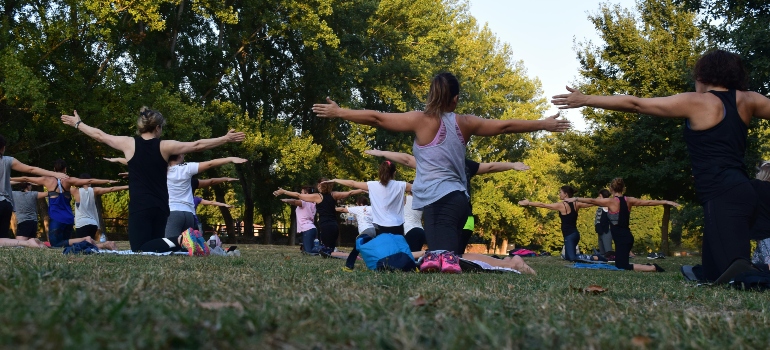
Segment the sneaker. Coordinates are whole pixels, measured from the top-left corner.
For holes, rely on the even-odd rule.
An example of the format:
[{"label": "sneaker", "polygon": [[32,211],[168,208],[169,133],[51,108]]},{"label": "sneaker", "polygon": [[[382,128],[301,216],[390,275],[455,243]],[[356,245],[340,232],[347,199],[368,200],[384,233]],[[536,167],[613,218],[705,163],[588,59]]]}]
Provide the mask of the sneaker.
[{"label": "sneaker", "polygon": [[451,252],[443,252],[440,257],[441,263],[441,273],[448,273],[457,274],[462,272],[462,271],[459,265],[459,258]]},{"label": "sneaker", "polygon": [[187,250],[189,256],[193,256],[196,250],[197,244],[193,235],[193,229],[187,229],[181,233],[182,238],[181,243],[183,248]]},{"label": "sneaker", "polygon": [[441,271],[441,267],[442,259],[440,259],[439,255],[433,252],[426,252],[423,257],[422,263],[420,266],[420,272],[437,272]]},{"label": "sneaker", "polygon": [[[193,230],[192,234],[194,237],[197,244],[199,248],[199,254],[195,254],[195,255],[202,256],[209,256],[210,254],[210,250],[209,246],[206,241],[198,230]],[[221,241],[220,244],[221,246]]]},{"label": "sneaker", "polygon": [[335,251],[331,248],[327,247],[322,247],[319,252],[320,255],[324,258],[331,258],[332,256],[331,254]]}]

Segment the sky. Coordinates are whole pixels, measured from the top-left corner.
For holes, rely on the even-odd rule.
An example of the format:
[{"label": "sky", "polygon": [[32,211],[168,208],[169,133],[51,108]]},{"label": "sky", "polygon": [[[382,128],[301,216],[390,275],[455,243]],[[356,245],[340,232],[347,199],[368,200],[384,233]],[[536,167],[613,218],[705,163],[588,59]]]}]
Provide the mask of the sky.
[{"label": "sky", "polygon": [[[606,2],[634,9],[635,0],[612,0],[608,1],[588,0],[470,0],[470,13],[478,20],[480,27],[485,23],[501,42],[508,43],[511,47],[514,61],[522,60],[529,77],[537,77],[541,81],[543,91],[549,102],[552,96],[566,92],[565,85],[577,80],[578,65],[574,42],[602,42],[591,22],[587,19],[588,15],[598,13],[601,3]],[[570,110],[562,115],[573,122],[573,128],[585,131],[586,125],[579,110]],[[547,115],[553,115],[558,110],[552,106]]]}]

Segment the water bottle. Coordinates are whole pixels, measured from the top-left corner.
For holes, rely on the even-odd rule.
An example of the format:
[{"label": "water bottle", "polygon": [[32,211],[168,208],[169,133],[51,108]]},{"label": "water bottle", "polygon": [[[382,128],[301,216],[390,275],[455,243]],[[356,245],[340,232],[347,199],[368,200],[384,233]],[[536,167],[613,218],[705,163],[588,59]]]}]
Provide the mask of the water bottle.
[{"label": "water bottle", "polygon": [[320,251],[321,247],[320,246],[320,242],[318,238],[314,239],[313,250],[312,252],[314,253],[318,253]]},{"label": "water bottle", "polygon": [[107,240],[106,235],[105,233],[101,233],[99,241],[101,242],[99,243],[105,243]]},{"label": "water bottle", "polygon": [[213,249],[214,248],[218,245],[217,244],[215,236],[212,236],[209,241],[209,247]]}]

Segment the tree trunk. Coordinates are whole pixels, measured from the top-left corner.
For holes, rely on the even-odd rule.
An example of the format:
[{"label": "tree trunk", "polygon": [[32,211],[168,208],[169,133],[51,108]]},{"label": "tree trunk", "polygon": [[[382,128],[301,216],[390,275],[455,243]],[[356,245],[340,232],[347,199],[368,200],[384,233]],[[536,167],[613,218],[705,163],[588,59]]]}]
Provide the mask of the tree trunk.
[{"label": "tree trunk", "polygon": [[669,230],[670,214],[671,206],[667,205],[664,205],[664,211],[662,219],[661,232],[661,250],[664,255],[669,256],[669,238],[668,240]]},{"label": "tree trunk", "polygon": [[296,235],[298,227],[297,222],[296,211],[294,210],[290,210],[290,221],[289,238],[288,242],[289,246],[294,246],[296,243]]},{"label": "tree trunk", "polygon": [[507,238],[503,238],[500,250],[498,253],[498,254],[507,255],[508,241],[508,239]]},{"label": "tree trunk", "polygon": [[265,213],[263,212],[262,214],[264,225],[262,232],[265,236],[263,240],[263,243],[268,245],[272,243],[272,213]]},{"label": "tree trunk", "polygon": [[[228,237],[235,237],[234,221],[232,216],[228,208],[223,207],[219,207],[219,209],[225,222]],[[225,203],[225,192],[222,186],[213,186],[212,188],[214,192],[216,201],[218,202]]]},{"label": "tree trunk", "polygon": [[243,219],[242,217],[243,225],[243,235],[250,238],[250,239],[254,237],[254,196],[252,192],[251,184],[250,180],[252,180],[251,172],[242,171],[240,167],[236,167],[236,171],[239,173],[240,183],[243,190],[244,202]]},{"label": "tree trunk", "polygon": [[497,237],[494,233],[491,237],[490,244],[489,248],[488,246],[487,252],[489,252],[491,248],[491,250],[493,253],[493,255],[496,251],[497,239]]}]

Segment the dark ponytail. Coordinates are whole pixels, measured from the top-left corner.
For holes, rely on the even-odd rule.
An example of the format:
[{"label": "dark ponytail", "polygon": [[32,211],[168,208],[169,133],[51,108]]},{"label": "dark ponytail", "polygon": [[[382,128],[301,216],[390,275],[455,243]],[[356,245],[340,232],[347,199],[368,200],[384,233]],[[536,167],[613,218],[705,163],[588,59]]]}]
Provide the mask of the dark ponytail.
[{"label": "dark ponytail", "polygon": [[450,73],[446,72],[439,74],[432,79],[426,103],[425,113],[430,115],[439,116],[439,117],[445,112],[449,111],[455,97],[459,95],[460,89],[459,83],[456,77]]},{"label": "dark ponytail", "polygon": [[560,188],[562,192],[564,192],[567,196],[567,198],[571,198],[575,195],[574,194],[575,191],[573,187],[566,185]]},{"label": "dark ponytail", "polygon": [[396,170],[395,164],[390,161],[386,160],[380,164],[378,171],[379,175],[379,181],[383,186],[387,186],[390,180],[393,180]]}]

